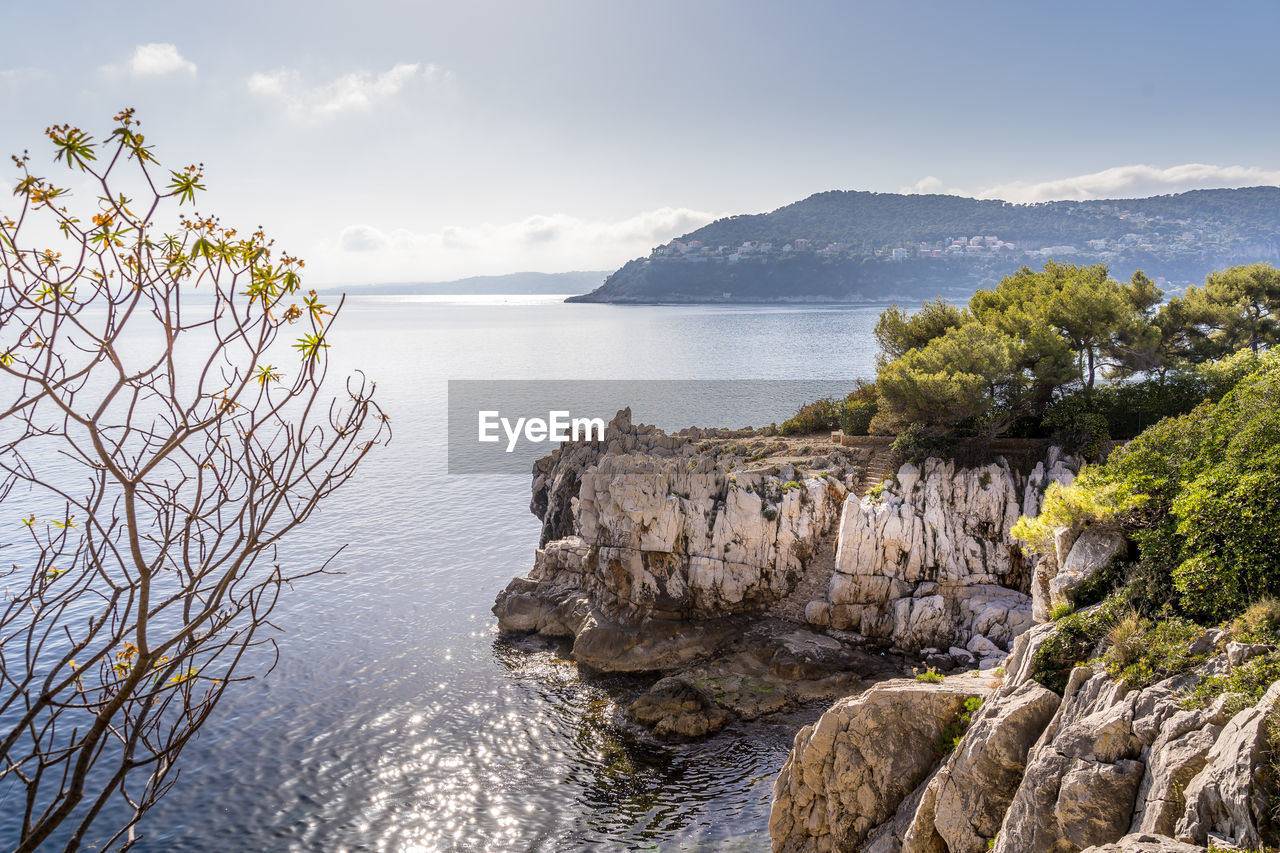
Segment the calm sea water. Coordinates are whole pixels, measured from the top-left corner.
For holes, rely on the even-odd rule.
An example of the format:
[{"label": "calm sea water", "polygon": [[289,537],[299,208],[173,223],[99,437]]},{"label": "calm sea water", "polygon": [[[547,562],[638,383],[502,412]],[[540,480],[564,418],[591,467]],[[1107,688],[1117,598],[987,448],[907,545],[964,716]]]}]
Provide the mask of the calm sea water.
[{"label": "calm sea water", "polygon": [[[298,566],[325,555],[337,543],[349,543],[334,565],[345,574],[312,579],[286,596],[272,620],[281,627],[279,664],[269,676],[228,693],[214,718],[183,754],[181,780],[141,826],[143,851],[498,851],[602,849],[767,849],[767,817],[772,785],[802,718],[733,727],[702,743],[666,746],[642,742],[611,724],[618,681],[585,679],[553,650],[508,645],[499,639],[489,607],[510,578],[530,569],[539,523],[528,511],[529,476],[449,476],[444,472],[447,379],[581,378],[842,379],[874,373],[871,331],[880,307],[643,307],[563,304],[553,297],[363,297],[350,298],[332,338],[335,369],[362,368],[378,382],[378,395],[396,430],[391,444],[372,455],[360,475],[315,516],[285,556]],[[778,422],[794,411],[794,402],[779,401]]]}]

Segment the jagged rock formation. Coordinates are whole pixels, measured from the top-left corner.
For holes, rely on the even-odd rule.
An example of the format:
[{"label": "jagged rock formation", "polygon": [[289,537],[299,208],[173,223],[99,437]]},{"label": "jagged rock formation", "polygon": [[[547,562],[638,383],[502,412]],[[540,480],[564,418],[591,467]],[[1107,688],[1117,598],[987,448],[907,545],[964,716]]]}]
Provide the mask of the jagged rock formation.
[{"label": "jagged rock formation", "polygon": [[[887,798],[849,797],[863,788],[861,777],[882,774],[898,765],[895,758],[883,758],[855,779],[832,770],[835,762],[816,757],[803,732],[777,783],[771,821],[774,851],[847,850],[971,853],[991,849],[1000,853],[1075,853],[1082,850],[1133,851],[1198,851],[1211,842],[1259,849],[1263,828],[1270,825],[1270,808],[1258,770],[1265,761],[1267,721],[1280,701],[1280,683],[1273,685],[1256,705],[1231,716],[1227,695],[1205,708],[1184,708],[1184,693],[1204,677],[1228,671],[1234,665],[1219,632],[1208,632],[1197,643],[1218,654],[1196,669],[1140,690],[1083,666],[1074,669],[1061,699],[1030,679],[1035,650],[1057,629],[1051,624],[1037,627],[1017,640],[1002,683],[981,707],[956,751],[924,770],[928,777],[913,792],[896,791],[896,812],[886,814]],[[860,747],[846,741],[855,736],[872,742],[896,738],[896,717],[877,705],[845,703],[832,708],[813,728],[837,729],[821,750],[833,757]],[[840,802],[849,810],[814,820],[811,802]],[[928,708],[928,702],[912,696],[911,708]],[[938,700],[946,701],[951,689],[943,681]],[[806,800],[791,793],[799,786],[811,792]],[[857,837],[840,834],[846,826],[859,827]]]},{"label": "jagged rock formation", "polygon": [[1128,551],[1128,542],[1121,529],[1111,524],[1095,524],[1082,531],[1070,528],[1062,528],[1055,532],[1054,552],[1037,565],[1035,590],[1040,594],[1034,611],[1037,621],[1046,621],[1052,607],[1075,604],[1075,593],[1091,579],[1097,572]]},{"label": "jagged rock formation", "polygon": [[1052,447],[1047,458],[1026,475],[1012,469],[1004,459],[976,468],[957,468],[954,463],[930,458],[920,467],[907,463],[879,491],[844,505],[839,531],[839,547],[824,610],[816,604],[813,612],[823,614],[833,627],[892,642],[902,648],[965,646],[976,637],[984,637],[1001,650],[1032,625],[1031,577],[1037,564],[1008,533],[1020,515],[1035,516],[1049,482],[1071,482],[1075,466]]},{"label": "jagged rock formation", "polygon": [[[529,577],[515,579],[498,598],[494,610],[502,630],[574,637],[573,657],[600,670],[631,671],[667,669],[705,657],[743,629],[739,615],[759,615],[789,594],[824,546],[858,470],[846,453],[771,462],[767,445],[756,451],[719,433],[696,430],[672,436],[650,427],[634,427],[626,410],[610,424],[603,441],[570,444],[536,465],[533,508],[543,520],[543,542]],[[792,446],[777,441],[784,453]]]},{"label": "jagged rock formation", "polygon": [[937,686],[907,679],[882,683],[854,697],[840,700],[815,723],[802,729],[796,736],[795,746],[775,784],[770,830],[776,851],[848,850],[862,842],[873,828],[891,818],[901,802],[936,765],[939,745],[945,730],[956,722],[970,697],[985,697],[991,690],[974,676],[950,678]]},{"label": "jagged rock formation", "polygon": [[1031,562],[1007,534],[1021,512],[1035,512],[1047,483],[1072,477],[1072,467],[1055,451],[1025,474],[1003,459],[974,469],[929,459],[923,466],[903,465],[870,496],[859,494],[884,448],[838,447],[809,438],[781,439],[750,431],[688,430],[675,434],[632,424],[626,409],[610,424],[602,441],[568,443],[535,465],[531,508],[543,522],[541,543],[530,575],[512,580],[494,604],[501,631],[572,637],[572,658],[594,670],[679,674],[688,690],[669,683],[633,708],[632,719],[673,736],[688,737],[722,724],[706,705],[686,708],[695,693],[748,719],[818,698],[836,698],[860,688],[863,679],[902,671],[904,648],[932,667],[995,666],[1015,636],[1030,626]]}]

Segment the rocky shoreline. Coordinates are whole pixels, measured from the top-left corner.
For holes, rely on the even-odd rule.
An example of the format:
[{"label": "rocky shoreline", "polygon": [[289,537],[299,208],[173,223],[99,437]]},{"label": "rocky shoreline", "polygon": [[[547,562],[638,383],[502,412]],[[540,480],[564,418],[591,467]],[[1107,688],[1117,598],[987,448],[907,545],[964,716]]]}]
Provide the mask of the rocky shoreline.
[{"label": "rocky shoreline", "polygon": [[[499,594],[494,608],[501,632],[568,639],[570,658],[588,671],[647,674],[658,679],[624,709],[629,721],[664,739],[690,739],[714,733],[729,723],[835,701],[817,722],[801,730],[776,784],[770,828],[775,851],[1007,851],[1182,850],[1216,840],[1258,845],[1262,809],[1250,773],[1275,687],[1253,711],[1228,718],[1221,704],[1194,712],[1182,709],[1176,697],[1187,685],[1233,666],[1224,638],[1202,638],[1209,659],[1195,672],[1140,690],[1082,666],[1072,672],[1062,697],[1031,679],[1032,659],[1055,630],[1048,613],[1127,546],[1119,530],[1060,530],[1051,555],[1025,553],[1009,532],[1020,515],[1034,516],[1050,482],[1070,483],[1079,463],[1050,447],[1033,463],[996,456],[967,467],[935,459],[886,467],[883,450],[747,431],[687,430],[674,435],[633,423],[626,409],[611,422],[602,441],[568,443],[535,465],[531,509],[543,522],[534,568]],[[929,669],[929,682],[910,677]]]},{"label": "rocky shoreline", "polygon": [[[1046,623],[1020,636],[1003,672],[991,678],[954,677],[935,685],[897,679],[836,703],[818,722],[802,729],[776,783],[770,825],[773,849],[778,852],[853,850],[919,853],[1062,851],[1167,851],[1259,849],[1271,808],[1257,776],[1265,746],[1264,722],[1280,698],[1280,683],[1274,684],[1258,703],[1233,714],[1226,694],[1206,707],[1187,709],[1179,698],[1191,684],[1243,664],[1249,651],[1209,633],[1196,641],[1214,653],[1195,670],[1140,689],[1083,665],[1073,670],[1062,697],[1032,680],[1032,664],[1038,649],[1054,634],[1055,626]],[[982,703],[955,744],[941,744],[969,699]]]}]

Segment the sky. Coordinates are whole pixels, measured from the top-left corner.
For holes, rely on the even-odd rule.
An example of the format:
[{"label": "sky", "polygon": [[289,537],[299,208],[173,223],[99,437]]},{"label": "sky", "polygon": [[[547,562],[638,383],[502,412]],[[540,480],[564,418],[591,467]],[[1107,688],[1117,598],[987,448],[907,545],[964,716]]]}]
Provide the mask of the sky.
[{"label": "sky", "polygon": [[1144,196],[1204,187],[1280,184],[1280,64],[1273,60],[1280,5],[1274,2],[1008,2],[680,0],[509,0],[309,2],[35,2],[0,0],[0,18],[9,37],[0,59],[0,154],[31,150],[33,163],[56,174],[42,131],[67,122],[102,137],[119,108],[134,107],[164,166],[203,162],[208,183],[199,208],[243,229],[261,224],[287,250],[306,259],[309,283],[318,286],[441,280],[527,270],[611,269],[719,216],[768,211],[820,191],[947,192],[1020,201]]}]

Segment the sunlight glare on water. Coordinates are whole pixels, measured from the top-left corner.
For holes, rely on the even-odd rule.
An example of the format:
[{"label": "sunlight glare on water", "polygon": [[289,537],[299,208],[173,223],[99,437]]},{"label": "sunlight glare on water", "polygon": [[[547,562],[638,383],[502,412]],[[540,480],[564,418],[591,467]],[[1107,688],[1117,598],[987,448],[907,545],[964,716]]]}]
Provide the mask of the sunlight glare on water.
[{"label": "sunlight glare on water", "polygon": [[360,367],[378,382],[378,398],[393,420],[394,440],[371,455],[357,478],[316,513],[282,554],[296,566],[322,560],[347,542],[332,568],[342,573],[312,578],[285,595],[272,620],[281,627],[279,664],[269,677],[233,689],[183,757],[182,780],[142,825],[139,851],[496,851],[604,849],[759,849],[766,846],[771,786],[802,717],[731,727],[701,743],[670,745],[648,743],[613,724],[618,698],[634,684],[623,679],[585,679],[552,648],[499,639],[489,607],[509,579],[530,569],[540,526],[528,510],[530,476],[449,476],[445,474],[445,382],[452,378],[850,378],[874,372],[871,334],[879,307],[630,307],[562,304],[550,297],[357,297],[349,299],[332,335],[334,367],[339,374]]}]

